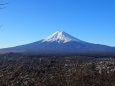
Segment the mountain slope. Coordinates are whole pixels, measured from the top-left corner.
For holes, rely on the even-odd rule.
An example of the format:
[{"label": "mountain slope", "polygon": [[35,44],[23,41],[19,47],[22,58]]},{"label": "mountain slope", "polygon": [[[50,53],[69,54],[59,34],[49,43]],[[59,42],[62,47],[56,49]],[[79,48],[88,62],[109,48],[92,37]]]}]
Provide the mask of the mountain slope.
[{"label": "mountain slope", "polygon": [[106,46],[104,45],[94,44],[86,42],[85,42],[74,37],[70,35],[63,31],[58,31],[49,36],[39,41],[32,43],[20,46],[13,47],[11,48],[2,49],[1,48],[0,53],[5,53],[14,52],[19,53],[34,54],[71,54],[75,53],[73,54],[82,53],[89,53],[87,54],[94,53],[115,53],[115,48],[113,47]]},{"label": "mountain slope", "polygon": [[68,34],[63,31],[58,31],[49,36],[43,39],[42,42],[54,42],[55,41],[59,43],[64,43],[72,41],[80,42],[84,42]]}]

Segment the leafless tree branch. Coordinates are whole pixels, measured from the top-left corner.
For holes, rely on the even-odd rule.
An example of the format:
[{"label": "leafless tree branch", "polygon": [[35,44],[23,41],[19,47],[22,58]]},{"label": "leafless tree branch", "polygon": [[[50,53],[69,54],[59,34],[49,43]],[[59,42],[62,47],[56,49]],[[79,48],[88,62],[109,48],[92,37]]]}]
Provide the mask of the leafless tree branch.
[{"label": "leafless tree branch", "polygon": [[7,4],[9,4],[5,2],[7,1],[3,0],[0,0],[0,9],[3,9],[7,7],[3,7]]}]

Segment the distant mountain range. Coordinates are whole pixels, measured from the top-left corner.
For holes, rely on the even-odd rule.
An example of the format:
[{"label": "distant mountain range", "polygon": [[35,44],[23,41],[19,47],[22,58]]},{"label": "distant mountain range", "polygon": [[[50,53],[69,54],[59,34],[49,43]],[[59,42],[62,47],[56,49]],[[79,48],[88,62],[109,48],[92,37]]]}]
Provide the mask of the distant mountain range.
[{"label": "distant mountain range", "polygon": [[89,43],[76,38],[70,35],[63,31],[58,31],[49,36],[43,39],[36,42],[24,45],[8,48],[0,49],[0,54],[11,53],[9,52],[16,53],[27,54],[28,56],[28,54],[32,55],[36,54],[39,55],[44,54],[42,55],[49,54],[114,54],[115,52],[115,47],[112,47],[104,45]]}]

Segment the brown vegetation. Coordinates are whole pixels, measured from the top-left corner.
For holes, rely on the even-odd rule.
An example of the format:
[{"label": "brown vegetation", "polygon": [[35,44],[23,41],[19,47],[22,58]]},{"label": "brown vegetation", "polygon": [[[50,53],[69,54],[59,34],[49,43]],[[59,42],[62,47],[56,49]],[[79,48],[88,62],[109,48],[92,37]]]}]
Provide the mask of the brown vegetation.
[{"label": "brown vegetation", "polygon": [[43,57],[37,56],[39,57],[11,57],[5,56],[7,57],[1,57],[0,60],[0,86],[115,86],[115,72],[109,73],[103,72],[105,73],[100,74],[96,71],[95,67],[96,69],[95,59],[93,58],[89,58],[85,56],[73,56],[69,57],[63,56],[64,57],[57,56],[47,57]]}]

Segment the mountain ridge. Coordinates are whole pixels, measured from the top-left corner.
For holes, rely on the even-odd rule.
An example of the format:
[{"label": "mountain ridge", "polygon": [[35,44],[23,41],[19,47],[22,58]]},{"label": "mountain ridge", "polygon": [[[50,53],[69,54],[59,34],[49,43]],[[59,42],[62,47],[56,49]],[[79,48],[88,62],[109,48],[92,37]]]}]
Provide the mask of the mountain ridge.
[{"label": "mountain ridge", "polygon": [[63,31],[58,31],[49,36],[36,42],[24,45],[14,47],[10,48],[0,49],[0,52],[1,54],[6,53],[12,52],[19,53],[34,54],[70,54],[74,53],[72,54],[83,53],[106,53],[104,54],[109,53],[115,53],[115,47],[105,46],[107,45],[95,44],[86,42],[76,38]]},{"label": "mountain ridge", "polygon": [[82,42],[84,42],[70,35],[63,31],[58,31],[49,36],[41,40],[44,42],[50,42],[57,41],[58,43],[63,42],[64,43],[72,41]]}]

